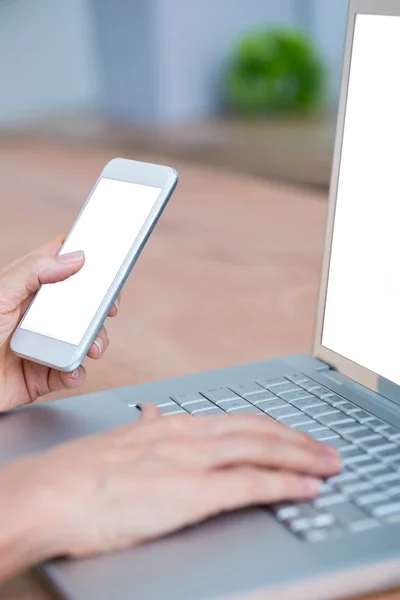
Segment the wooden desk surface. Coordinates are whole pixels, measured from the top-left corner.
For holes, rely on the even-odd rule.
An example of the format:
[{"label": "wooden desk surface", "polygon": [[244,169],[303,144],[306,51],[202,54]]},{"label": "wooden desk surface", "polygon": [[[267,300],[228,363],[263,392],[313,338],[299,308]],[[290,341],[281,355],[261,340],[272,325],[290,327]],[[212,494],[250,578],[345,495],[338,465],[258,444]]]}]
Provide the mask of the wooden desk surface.
[{"label": "wooden desk surface", "polygon": [[[102,362],[87,362],[88,376],[82,393],[268,358],[275,356],[311,350],[326,206],[325,198],[312,193],[272,185],[252,179],[178,164],[180,185],[126,286],[119,318],[109,323],[111,346]],[[117,153],[28,141],[0,143],[0,181],[1,197],[0,264],[5,264],[62,231],[68,230],[103,165]],[[29,573],[0,588],[0,600],[46,600],[48,596]],[[382,598],[400,599],[400,592]]]}]

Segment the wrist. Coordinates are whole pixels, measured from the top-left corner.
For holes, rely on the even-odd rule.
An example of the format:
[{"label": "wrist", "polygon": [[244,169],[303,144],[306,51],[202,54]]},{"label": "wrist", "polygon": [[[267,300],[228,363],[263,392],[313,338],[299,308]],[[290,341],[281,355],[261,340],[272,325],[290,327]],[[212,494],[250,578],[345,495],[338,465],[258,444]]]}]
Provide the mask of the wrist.
[{"label": "wrist", "polygon": [[30,567],[40,563],[57,555],[58,550],[54,536],[55,528],[56,507],[35,482],[35,459],[26,459],[12,464],[0,470],[0,510],[2,526],[2,531],[0,537],[0,582],[5,580]]}]

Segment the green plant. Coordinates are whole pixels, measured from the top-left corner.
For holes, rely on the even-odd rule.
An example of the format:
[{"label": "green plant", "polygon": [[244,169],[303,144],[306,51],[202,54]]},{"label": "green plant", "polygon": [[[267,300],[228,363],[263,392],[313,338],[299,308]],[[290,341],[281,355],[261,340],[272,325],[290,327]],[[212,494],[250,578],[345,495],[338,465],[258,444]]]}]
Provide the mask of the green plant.
[{"label": "green plant", "polygon": [[325,90],[325,71],[323,63],[313,43],[305,33],[296,30],[280,29],[275,28],[251,33],[240,40],[234,52],[227,72],[226,91],[228,102],[236,111],[253,114],[278,113],[310,113],[320,108],[323,102]]}]

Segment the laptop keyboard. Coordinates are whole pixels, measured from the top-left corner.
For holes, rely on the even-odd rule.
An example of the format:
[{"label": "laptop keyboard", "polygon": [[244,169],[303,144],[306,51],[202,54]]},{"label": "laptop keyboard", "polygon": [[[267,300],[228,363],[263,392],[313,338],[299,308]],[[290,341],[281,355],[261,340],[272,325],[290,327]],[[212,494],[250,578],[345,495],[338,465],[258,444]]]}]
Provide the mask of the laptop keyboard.
[{"label": "laptop keyboard", "polygon": [[316,439],[336,447],[341,454],[342,470],[340,474],[326,480],[317,499],[313,502],[295,503],[282,503],[271,507],[275,518],[295,535],[308,542],[322,542],[348,534],[354,534],[389,524],[400,523],[400,431],[301,373],[297,373],[278,378],[267,379],[176,395],[156,402],[164,415],[182,414],[205,415],[250,413],[260,415],[265,414],[279,422],[302,431]]}]

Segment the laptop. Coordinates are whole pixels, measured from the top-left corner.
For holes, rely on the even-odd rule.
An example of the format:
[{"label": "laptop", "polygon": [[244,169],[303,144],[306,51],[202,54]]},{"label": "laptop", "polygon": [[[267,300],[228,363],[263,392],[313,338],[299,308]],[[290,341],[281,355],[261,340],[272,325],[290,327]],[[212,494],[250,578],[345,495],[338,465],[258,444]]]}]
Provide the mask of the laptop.
[{"label": "laptop", "polygon": [[295,356],[86,395],[26,408],[2,416],[0,423],[0,463],[4,463],[77,437],[135,421],[139,416],[136,403],[156,402],[165,415],[181,414],[253,413],[268,416],[336,446],[342,455],[343,472],[325,482],[315,502],[282,504],[241,511],[219,517],[145,546],[99,558],[76,561],[57,560],[40,567],[46,583],[68,600],[129,600],[134,596],[143,600],[202,600],[214,598],[281,598],[327,599],[384,589],[400,584],[400,258],[399,230],[400,214],[400,76],[400,0],[351,0],[350,5],[327,225],[313,356]]}]

